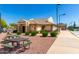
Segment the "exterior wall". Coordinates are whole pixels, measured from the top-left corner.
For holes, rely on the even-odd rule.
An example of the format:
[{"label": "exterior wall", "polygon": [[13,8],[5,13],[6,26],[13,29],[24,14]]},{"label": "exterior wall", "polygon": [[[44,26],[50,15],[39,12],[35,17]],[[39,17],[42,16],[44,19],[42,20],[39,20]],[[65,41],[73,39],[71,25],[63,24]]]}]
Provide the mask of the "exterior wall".
[{"label": "exterior wall", "polygon": [[28,22],[24,24],[18,24],[17,28],[18,32],[22,32],[23,31],[22,27],[25,26],[25,32],[30,31],[36,31],[45,30],[49,31],[56,30],[58,28],[56,26],[52,25],[45,25],[45,27],[46,28],[42,29],[42,25],[29,25]]},{"label": "exterior wall", "polygon": [[53,31],[57,29],[56,25],[55,27],[54,25],[52,29]]},{"label": "exterior wall", "polygon": [[52,28],[54,28],[50,25],[46,25],[44,29],[44,30],[51,31],[52,31]]},{"label": "exterior wall", "polygon": [[23,23],[19,23],[18,22],[17,27],[18,32],[23,32],[23,25],[25,28],[25,33],[27,30],[27,22],[21,22]]},{"label": "exterior wall", "polygon": [[35,31],[36,30],[36,26],[34,25],[29,25],[29,31]]},{"label": "exterior wall", "polygon": [[41,31],[42,29],[42,27],[38,25],[37,27],[36,25],[36,31]]},{"label": "exterior wall", "polygon": [[28,30],[28,22],[26,22],[25,25],[25,32],[29,31]]},{"label": "exterior wall", "polygon": [[53,27],[52,25],[45,25],[45,27],[46,28],[42,29],[42,25],[30,25],[31,32],[32,31],[39,31],[43,30],[52,31]]},{"label": "exterior wall", "polygon": [[61,26],[60,29],[61,30],[66,30],[66,27],[65,26]]},{"label": "exterior wall", "polygon": [[[30,31],[36,31],[45,30],[49,31],[56,30],[58,28],[56,26],[52,25],[44,25],[45,26],[44,30],[43,27],[42,29],[43,25],[35,25],[31,24],[31,22],[27,21],[24,21],[17,23],[17,28],[18,32],[22,32],[23,30],[23,28],[21,27],[25,26],[25,32]],[[49,19],[51,23],[53,19],[50,17]]]},{"label": "exterior wall", "polygon": [[23,32],[23,31],[22,27],[25,25],[21,25],[21,23],[18,27],[18,32]]}]

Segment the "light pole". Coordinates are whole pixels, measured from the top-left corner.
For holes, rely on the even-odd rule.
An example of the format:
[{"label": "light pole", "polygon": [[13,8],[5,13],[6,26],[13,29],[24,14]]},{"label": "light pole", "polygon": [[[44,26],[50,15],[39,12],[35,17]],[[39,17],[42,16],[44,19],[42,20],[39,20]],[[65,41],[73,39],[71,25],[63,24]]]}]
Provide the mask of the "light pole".
[{"label": "light pole", "polygon": [[59,25],[60,23],[60,17],[66,15],[65,13],[61,14],[59,16]]},{"label": "light pole", "polygon": [[59,16],[59,5],[61,4],[56,4],[56,14],[57,26],[57,30],[59,30],[58,22]]}]

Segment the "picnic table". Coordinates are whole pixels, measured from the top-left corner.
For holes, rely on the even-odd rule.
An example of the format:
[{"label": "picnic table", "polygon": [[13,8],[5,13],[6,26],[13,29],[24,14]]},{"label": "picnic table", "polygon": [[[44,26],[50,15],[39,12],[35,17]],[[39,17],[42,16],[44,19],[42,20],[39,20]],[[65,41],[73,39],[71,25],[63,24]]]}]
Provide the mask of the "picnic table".
[{"label": "picnic table", "polygon": [[[32,42],[30,41],[29,38],[24,38],[24,37],[17,36],[16,38],[9,38],[9,39],[5,39],[11,43],[11,45],[8,44],[4,44],[4,48],[8,48],[9,49],[9,51],[13,49],[14,50],[14,48],[20,49],[19,48],[23,48],[25,50],[26,46],[29,46],[28,48],[30,48],[30,45]],[[16,46],[13,44],[16,43]],[[12,37],[10,35],[8,37]],[[22,42],[22,44],[19,43]],[[13,37],[13,36],[12,36]]]},{"label": "picnic table", "polygon": [[15,42],[16,44],[17,42],[17,47],[21,46],[20,45],[20,42],[23,42],[24,45],[24,42],[28,42],[31,41],[27,38],[21,37],[16,37],[18,38],[6,39],[12,43],[13,46]]}]

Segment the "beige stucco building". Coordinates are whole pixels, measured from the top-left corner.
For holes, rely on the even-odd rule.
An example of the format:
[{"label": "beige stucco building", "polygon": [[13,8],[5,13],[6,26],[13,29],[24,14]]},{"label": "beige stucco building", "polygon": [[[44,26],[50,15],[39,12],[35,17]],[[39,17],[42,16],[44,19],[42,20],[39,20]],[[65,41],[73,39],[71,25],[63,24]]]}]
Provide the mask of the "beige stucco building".
[{"label": "beige stucco building", "polygon": [[17,24],[16,27],[18,31],[18,32],[22,32],[33,31],[39,31],[43,30],[52,31],[57,29],[57,27],[54,22],[52,17],[48,17],[50,18],[46,18],[34,19],[34,18],[27,20],[23,19],[19,20],[16,24]]}]

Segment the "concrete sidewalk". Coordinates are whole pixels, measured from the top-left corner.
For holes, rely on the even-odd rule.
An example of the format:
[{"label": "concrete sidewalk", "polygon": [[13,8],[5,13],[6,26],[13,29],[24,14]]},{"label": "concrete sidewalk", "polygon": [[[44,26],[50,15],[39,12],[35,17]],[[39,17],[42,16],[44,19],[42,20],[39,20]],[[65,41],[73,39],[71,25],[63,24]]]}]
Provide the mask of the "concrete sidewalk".
[{"label": "concrete sidewalk", "polygon": [[67,31],[61,31],[59,35],[58,36],[58,37],[51,47],[50,48],[47,53],[48,54],[54,54],[52,53],[56,54],[54,53],[59,54],[72,53],[79,53],[79,38],[73,35],[70,31],[66,30]]}]

